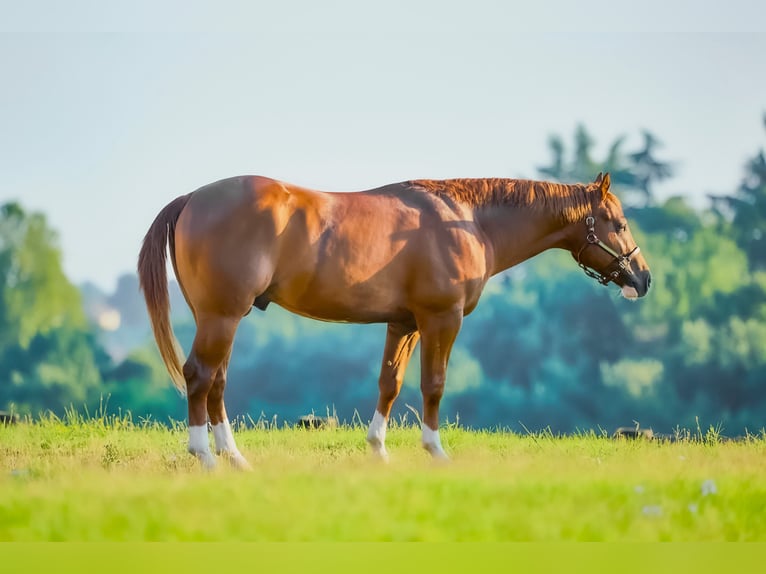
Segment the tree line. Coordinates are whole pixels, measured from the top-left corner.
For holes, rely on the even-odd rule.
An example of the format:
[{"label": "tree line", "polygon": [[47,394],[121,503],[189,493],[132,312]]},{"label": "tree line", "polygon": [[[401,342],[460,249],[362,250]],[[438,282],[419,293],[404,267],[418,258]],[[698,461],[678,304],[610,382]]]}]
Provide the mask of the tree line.
[{"label": "tree line", "polygon": [[[746,160],[741,180],[728,194],[710,196],[705,209],[695,209],[683,195],[660,200],[654,191],[657,183],[674,177],[674,165],[659,157],[660,140],[646,131],[638,148],[625,151],[625,138],[615,139],[604,158],[594,158],[594,140],[583,126],[578,128],[570,144],[558,136],[550,138],[550,161],[539,169],[539,178],[563,181],[590,181],[598,171],[611,171],[613,189],[622,199],[632,230],[652,269],[653,285],[649,297],[635,304],[585,278],[567,253],[548,252],[491,280],[477,309],[466,319],[452,355],[442,412],[452,421],[474,427],[547,428],[559,433],[637,423],[658,431],[713,426],[730,435],[763,430],[766,405],[766,160],[763,149]],[[106,295],[90,284],[77,289],[63,274],[57,236],[41,213],[27,212],[18,202],[8,202],[0,208],[0,407],[22,413],[61,412],[68,407],[87,408],[106,400],[107,408],[161,421],[185,418],[185,402],[172,388],[154,345],[134,274],[122,277],[114,294]],[[334,325],[302,319],[273,306],[266,313],[254,312],[241,323],[229,371],[227,405],[230,415],[289,422],[306,413],[334,411],[344,420],[367,420],[375,407],[377,374],[385,336],[385,325]],[[411,416],[406,404],[420,408],[418,355],[416,351],[393,416]],[[175,329],[187,350],[195,328],[177,289],[173,291]],[[118,312],[119,327],[99,325],[94,307]]]}]

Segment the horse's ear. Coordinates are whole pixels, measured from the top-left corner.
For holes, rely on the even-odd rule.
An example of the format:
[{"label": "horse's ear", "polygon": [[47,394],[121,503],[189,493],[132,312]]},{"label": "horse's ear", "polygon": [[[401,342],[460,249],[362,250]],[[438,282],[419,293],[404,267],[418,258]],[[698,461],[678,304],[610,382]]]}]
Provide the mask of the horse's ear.
[{"label": "horse's ear", "polygon": [[594,181],[595,184],[601,184],[603,177],[603,173],[601,172],[599,172]]},{"label": "horse's ear", "polygon": [[599,183],[601,194],[601,198],[603,202],[609,193],[611,182],[610,178],[610,174],[607,172],[603,177]]}]

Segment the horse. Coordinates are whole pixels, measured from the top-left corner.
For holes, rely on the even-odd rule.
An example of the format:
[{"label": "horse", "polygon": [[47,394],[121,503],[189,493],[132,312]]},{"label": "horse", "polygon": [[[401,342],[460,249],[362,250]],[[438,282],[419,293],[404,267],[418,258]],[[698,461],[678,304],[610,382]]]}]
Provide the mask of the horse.
[{"label": "horse", "polygon": [[[566,184],[516,179],[413,180],[352,193],[318,191],[259,176],[239,176],[212,183],[171,201],[156,217],[143,240],[138,261],[138,273],[155,339],[172,381],[188,400],[189,450],[207,469],[217,465],[208,440],[208,420],[212,429],[216,452],[242,470],[250,467],[236,446],[224,405],[224,391],[234,335],[240,320],[254,308],[264,311],[271,302],[299,315],[323,321],[388,324],[378,384],[378,400],[366,437],[373,453],[387,461],[386,431],[391,410],[401,388],[407,364],[418,342],[421,346],[422,445],[435,459],[447,459],[439,435],[439,407],[445,388],[449,355],[464,319],[477,305],[489,278],[552,247],[568,250],[582,269],[601,284],[615,283],[628,300],[645,296],[651,284],[650,270],[630,231],[618,198],[610,192],[610,176],[599,174],[593,183]],[[170,323],[166,263],[168,252],[177,281],[196,322],[195,337],[185,364]]]}]

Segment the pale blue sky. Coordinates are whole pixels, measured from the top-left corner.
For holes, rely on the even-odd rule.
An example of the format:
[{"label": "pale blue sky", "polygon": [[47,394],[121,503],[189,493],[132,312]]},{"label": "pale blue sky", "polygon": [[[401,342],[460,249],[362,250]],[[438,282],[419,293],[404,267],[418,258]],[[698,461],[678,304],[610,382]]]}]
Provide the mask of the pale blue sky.
[{"label": "pale blue sky", "polygon": [[636,144],[640,128],[651,129],[664,143],[663,156],[677,162],[678,176],[659,190],[663,196],[682,193],[703,205],[705,193],[731,193],[740,179],[744,160],[766,144],[761,118],[766,109],[766,2],[711,3],[686,1],[629,3],[623,8],[616,2],[539,2],[523,7],[500,1],[446,2],[217,2],[10,2],[0,0],[0,202],[19,198],[27,208],[43,210],[60,234],[66,271],[73,281],[92,280],[111,290],[118,273],[133,270],[141,238],[159,209],[173,198],[219,178],[245,173],[257,173],[321,189],[356,190],[416,177],[531,177],[548,158],[547,139],[554,132],[569,137],[580,121],[597,137],[600,153],[615,137],[627,133]]}]

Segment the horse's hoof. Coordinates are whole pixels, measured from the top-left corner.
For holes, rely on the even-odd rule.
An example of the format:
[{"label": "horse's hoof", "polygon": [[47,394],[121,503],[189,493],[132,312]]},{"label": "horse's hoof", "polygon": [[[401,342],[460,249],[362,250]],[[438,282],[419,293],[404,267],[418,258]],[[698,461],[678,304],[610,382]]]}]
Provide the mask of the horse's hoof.
[{"label": "horse's hoof", "polygon": [[388,463],[390,459],[387,451],[384,447],[380,449],[372,449],[372,456],[374,459],[383,463]]},{"label": "horse's hoof", "polygon": [[374,458],[385,463],[389,463],[389,455],[385,446],[377,437],[368,437],[367,441],[371,448],[371,451]]},{"label": "horse's hoof", "polygon": [[215,468],[217,464],[214,456],[209,452],[196,453],[192,452],[192,453],[200,462],[204,470],[211,471]]},{"label": "horse's hoof", "polygon": [[240,452],[236,449],[234,450],[216,450],[216,455],[221,457],[227,459],[232,468],[244,471],[252,471],[252,467]]},{"label": "horse's hoof", "polygon": [[251,472],[253,469],[249,462],[240,454],[229,456],[229,461],[231,466],[235,469],[241,471],[247,472]]},{"label": "horse's hoof", "polygon": [[446,463],[450,462],[450,458],[442,448],[440,445],[431,444],[427,444],[423,443],[422,445],[425,450],[430,454],[435,462],[442,463]]}]

